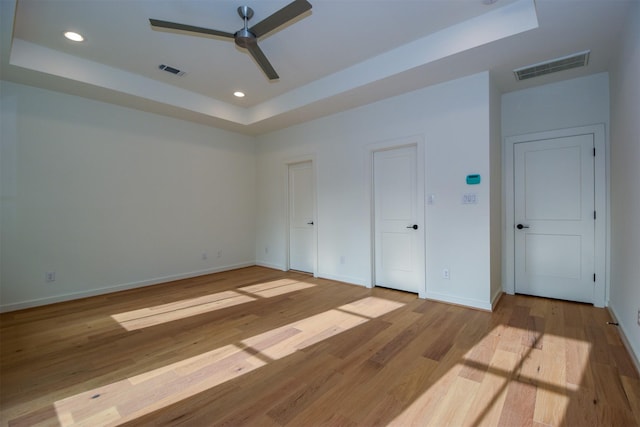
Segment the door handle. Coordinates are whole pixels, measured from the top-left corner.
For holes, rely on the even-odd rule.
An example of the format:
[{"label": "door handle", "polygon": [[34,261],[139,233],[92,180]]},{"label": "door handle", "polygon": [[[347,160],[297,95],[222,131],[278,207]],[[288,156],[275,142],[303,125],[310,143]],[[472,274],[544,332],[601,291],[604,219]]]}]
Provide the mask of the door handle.
[{"label": "door handle", "polygon": [[416,224],[415,224],[411,226],[407,226],[406,228],[416,230],[420,227]]},{"label": "door handle", "polygon": [[521,230],[525,228],[527,229],[531,227],[529,225],[517,224],[516,228],[519,230]]},{"label": "door handle", "polygon": [[307,221],[307,225],[314,225],[314,222],[312,221],[308,222]]}]

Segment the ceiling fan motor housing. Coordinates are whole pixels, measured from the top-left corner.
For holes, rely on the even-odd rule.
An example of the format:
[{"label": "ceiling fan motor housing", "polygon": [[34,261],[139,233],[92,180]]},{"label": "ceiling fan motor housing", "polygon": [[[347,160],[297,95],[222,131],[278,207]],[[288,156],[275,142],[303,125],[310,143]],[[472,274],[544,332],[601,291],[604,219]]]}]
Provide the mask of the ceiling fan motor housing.
[{"label": "ceiling fan motor housing", "polygon": [[249,44],[254,43],[257,37],[245,27],[234,34],[235,43],[240,47],[247,48]]}]

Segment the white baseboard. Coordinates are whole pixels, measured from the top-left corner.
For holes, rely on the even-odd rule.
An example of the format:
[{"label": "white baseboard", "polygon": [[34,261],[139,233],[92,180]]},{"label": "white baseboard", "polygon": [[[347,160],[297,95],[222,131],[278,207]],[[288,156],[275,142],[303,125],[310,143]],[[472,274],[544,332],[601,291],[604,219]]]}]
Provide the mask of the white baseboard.
[{"label": "white baseboard", "polygon": [[493,296],[491,300],[491,311],[494,311],[497,305],[504,294],[505,293],[501,290],[503,289],[499,289]]},{"label": "white baseboard", "polygon": [[619,321],[614,309],[610,306],[606,307],[610,314],[614,322],[618,323],[618,330],[620,331],[620,335],[624,345],[629,353],[637,371],[640,375],[640,355],[636,354],[631,344],[626,335],[624,326]]},{"label": "white baseboard", "polygon": [[458,305],[488,311],[492,311],[492,302],[457,297],[453,297],[449,295],[431,292],[427,291],[426,295],[426,299]]},{"label": "white baseboard", "polygon": [[100,295],[164,283],[176,280],[184,279],[241,268],[257,265],[253,262],[245,262],[236,264],[172,275],[134,282],[110,286],[102,287],[85,291],[75,292],[48,297],[0,305],[0,313],[13,311],[40,306],[61,302]]},{"label": "white baseboard", "polygon": [[261,261],[257,261],[256,260],[255,265],[259,266],[273,269],[282,271],[286,271],[286,267],[283,265],[277,264]]},{"label": "white baseboard", "polygon": [[319,272],[317,277],[345,283],[350,284],[362,286],[367,286],[364,280],[360,278],[356,278],[348,276],[345,276],[330,274]]}]

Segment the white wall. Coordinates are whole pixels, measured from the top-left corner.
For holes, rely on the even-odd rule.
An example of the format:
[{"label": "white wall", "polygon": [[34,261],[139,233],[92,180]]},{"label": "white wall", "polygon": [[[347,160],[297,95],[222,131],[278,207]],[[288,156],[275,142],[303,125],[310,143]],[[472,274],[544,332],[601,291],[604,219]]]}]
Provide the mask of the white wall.
[{"label": "white wall", "polygon": [[[316,163],[317,183],[318,276],[364,285],[371,284],[371,226],[369,185],[367,181],[367,164],[371,145],[409,139],[425,141],[425,193],[435,195],[435,204],[426,206],[427,297],[482,308],[491,308],[490,184],[489,74],[482,73],[472,76],[416,91],[259,137],[258,156],[258,228],[256,258],[260,264],[284,269],[286,265],[286,162],[313,157]],[[482,174],[482,185],[470,187],[465,184],[465,176],[471,173]],[[479,201],[478,205],[462,205],[462,195],[467,192],[477,192]],[[451,280],[441,279],[442,268],[451,269]]]},{"label": "white wall", "polygon": [[621,35],[623,43],[621,58],[611,74],[611,279],[610,306],[616,317],[636,356],[636,361],[640,360],[640,326],[637,322],[640,308],[640,223],[640,141],[640,86],[637,81],[640,74],[640,3],[636,3],[634,12],[629,14],[629,24]]},{"label": "white wall", "polygon": [[608,73],[601,73],[595,75],[574,79],[504,94],[502,98],[502,134],[503,138],[522,134],[604,123],[609,129],[609,100]]},{"label": "white wall", "polygon": [[502,258],[503,232],[504,223],[502,202],[503,198],[502,155],[501,122],[501,92],[491,79],[490,84],[490,115],[489,119],[490,127],[490,171],[491,175],[490,188],[490,194],[491,204],[490,208],[491,250],[491,287],[490,294],[492,302],[496,302],[497,298],[502,294],[503,288],[502,280],[503,274]]},{"label": "white wall", "polygon": [[[0,308],[6,310],[90,295],[245,265],[252,265],[255,260],[255,140],[249,137],[148,113],[2,81],[2,130],[1,171],[2,175]],[[56,282],[45,284],[45,272],[56,271]]]}]

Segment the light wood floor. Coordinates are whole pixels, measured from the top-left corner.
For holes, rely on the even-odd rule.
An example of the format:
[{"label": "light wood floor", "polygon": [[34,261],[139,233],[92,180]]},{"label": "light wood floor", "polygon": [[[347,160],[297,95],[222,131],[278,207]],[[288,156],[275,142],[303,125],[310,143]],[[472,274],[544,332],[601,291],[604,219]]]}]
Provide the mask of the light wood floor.
[{"label": "light wood floor", "polygon": [[418,299],[413,295],[379,288],[374,290],[257,267],[245,269],[1,315],[0,409],[2,425],[146,425],[365,426],[384,425],[623,426],[640,425],[640,379],[606,311],[586,305],[522,296],[504,296],[494,314]]}]

